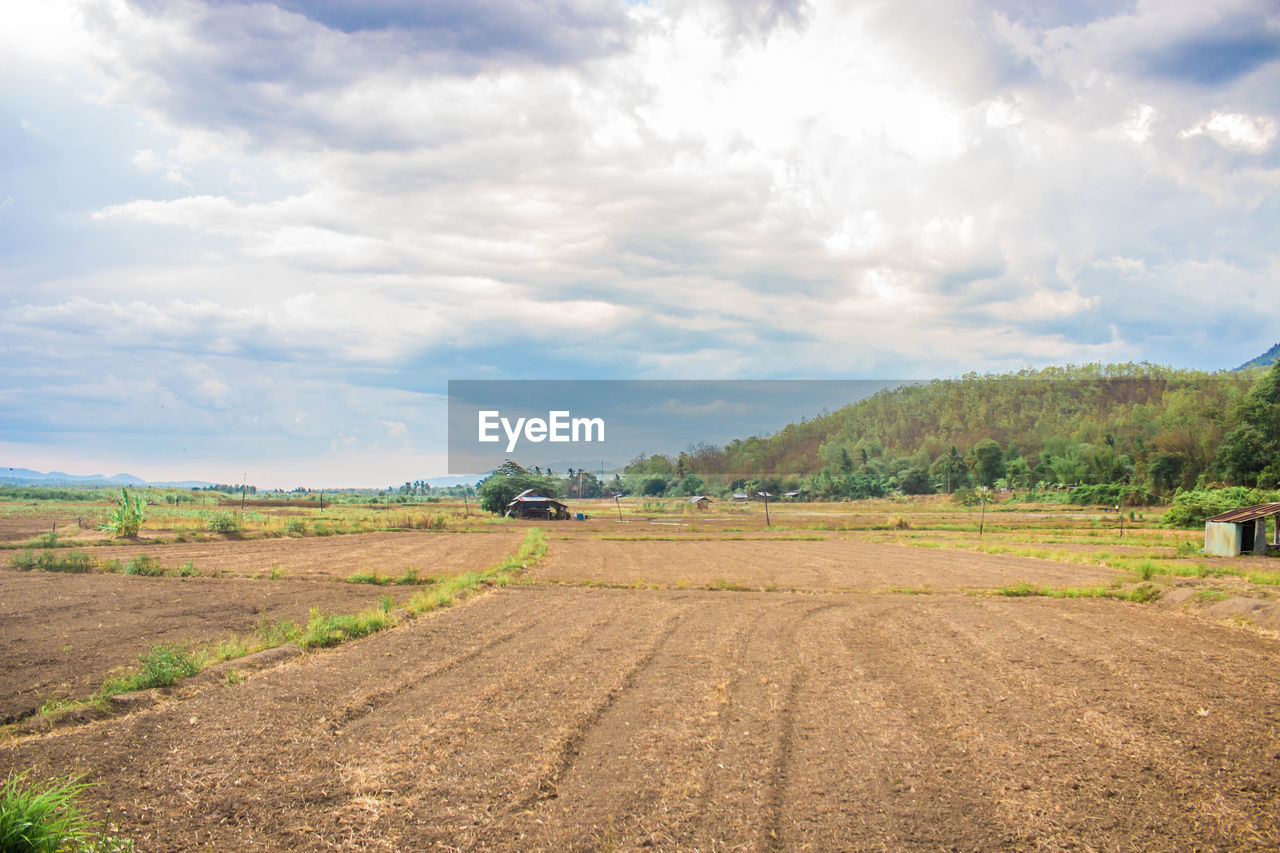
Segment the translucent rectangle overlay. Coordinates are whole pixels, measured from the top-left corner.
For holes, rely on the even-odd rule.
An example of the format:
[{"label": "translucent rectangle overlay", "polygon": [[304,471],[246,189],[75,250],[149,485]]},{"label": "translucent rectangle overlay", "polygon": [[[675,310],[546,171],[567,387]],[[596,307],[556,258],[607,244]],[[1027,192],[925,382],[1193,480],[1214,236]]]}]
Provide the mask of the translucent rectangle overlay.
[{"label": "translucent rectangle overlay", "polygon": [[870,396],[879,391],[908,384],[920,384],[920,380],[850,379],[846,380],[450,380],[448,384],[448,474],[458,476],[487,473],[510,459],[529,469],[613,471],[642,455],[676,455],[703,445],[722,446],[737,439],[771,435],[790,424],[803,422]]}]

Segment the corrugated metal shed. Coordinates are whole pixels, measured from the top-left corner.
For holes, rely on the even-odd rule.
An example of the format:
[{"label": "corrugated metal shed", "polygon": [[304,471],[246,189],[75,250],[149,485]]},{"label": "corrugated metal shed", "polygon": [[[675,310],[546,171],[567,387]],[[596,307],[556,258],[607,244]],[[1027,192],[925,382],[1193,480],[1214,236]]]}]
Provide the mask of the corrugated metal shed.
[{"label": "corrugated metal shed", "polygon": [[1208,522],[1225,523],[1238,523],[1261,518],[1280,513],[1280,502],[1271,502],[1228,511],[1207,519]]},{"label": "corrugated metal shed", "polygon": [[1236,509],[1205,519],[1205,553],[1214,556],[1237,556],[1242,553],[1265,554],[1269,548],[1266,536],[1267,518],[1275,516],[1275,538],[1274,547],[1280,547],[1280,501]]}]

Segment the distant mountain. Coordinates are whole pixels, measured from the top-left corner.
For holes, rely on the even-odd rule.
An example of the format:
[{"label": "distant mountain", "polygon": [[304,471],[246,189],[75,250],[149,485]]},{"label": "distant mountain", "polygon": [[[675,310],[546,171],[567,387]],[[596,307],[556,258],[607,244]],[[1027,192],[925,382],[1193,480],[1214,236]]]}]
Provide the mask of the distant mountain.
[{"label": "distant mountain", "polygon": [[1256,367],[1263,367],[1268,366],[1276,362],[1280,357],[1280,343],[1276,343],[1272,347],[1262,354],[1234,369],[1240,371]]},{"label": "distant mountain", "polygon": [[94,487],[101,486],[147,486],[147,482],[140,478],[130,474],[124,473],[109,476],[100,474],[90,475],[75,475],[57,471],[45,473],[29,469],[8,467],[0,469],[0,484],[15,485],[82,486]]}]

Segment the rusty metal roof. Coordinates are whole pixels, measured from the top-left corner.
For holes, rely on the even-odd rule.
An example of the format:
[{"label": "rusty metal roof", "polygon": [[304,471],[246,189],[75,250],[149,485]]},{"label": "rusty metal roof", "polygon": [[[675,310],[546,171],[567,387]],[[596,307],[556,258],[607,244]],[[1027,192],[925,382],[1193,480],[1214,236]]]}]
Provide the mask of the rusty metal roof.
[{"label": "rusty metal roof", "polygon": [[1253,520],[1280,513],[1280,502],[1272,502],[1231,510],[1206,519],[1209,522],[1238,523]]}]

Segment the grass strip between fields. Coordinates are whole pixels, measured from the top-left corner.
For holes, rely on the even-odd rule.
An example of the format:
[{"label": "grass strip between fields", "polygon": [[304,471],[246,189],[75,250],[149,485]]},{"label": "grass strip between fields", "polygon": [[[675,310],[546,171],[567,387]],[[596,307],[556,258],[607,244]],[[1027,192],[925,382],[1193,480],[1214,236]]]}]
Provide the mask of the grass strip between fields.
[{"label": "grass strip between fields", "polygon": [[[97,693],[85,700],[54,700],[46,703],[38,712],[49,719],[86,705],[104,706],[112,696],[170,685],[199,673],[212,664],[235,660],[260,651],[291,643],[305,650],[329,647],[393,627],[397,622],[394,599],[385,595],[378,606],[353,614],[323,614],[313,607],[304,626],[285,620],[261,624],[256,631],[205,645],[157,645],[138,658],[138,663],[121,674],[109,676]],[[540,528],[530,528],[517,551],[501,563],[482,571],[469,571],[456,576],[438,578],[412,596],[399,612],[408,618],[453,605],[462,595],[483,586],[505,586],[526,569],[543,559],[547,552],[547,542]],[[235,683],[241,676],[228,672],[227,683]]]},{"label": "grass strip between fields", "polygon": [[1031,597],[1035,596],[1057,598],[1108,598],[1141,603],[1152,601],[1160,596],[1160,590],[1152,584],[1147,583],[1128,589],[1124,589],[1099,585],[1079,587],[1049,587],[1024,581],[996,588],[991,594],[1009,597]]}]

